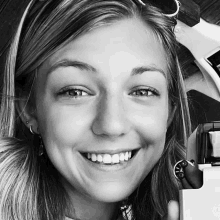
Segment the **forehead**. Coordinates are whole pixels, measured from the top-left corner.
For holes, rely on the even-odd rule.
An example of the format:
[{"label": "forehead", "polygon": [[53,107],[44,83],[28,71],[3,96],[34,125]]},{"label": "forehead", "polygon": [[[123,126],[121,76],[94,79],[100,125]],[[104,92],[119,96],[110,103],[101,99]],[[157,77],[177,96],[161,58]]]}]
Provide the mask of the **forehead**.
[{"label": "forehead", "polygon": [[117,69],[118,72],[123,71],[129,71],[135,66],[140,66],[146,64],[161,69],[165,72],[167,72],[167,64],[165,52],[161,43],[149,26],[138,19],[133,18],[116,22],[110,25],[103,26],[95,29],[81,36],[69,43],[50,57],[47,61],[48,66],[51,66],[65,59],[76,60],[82,61],[88,63],[92,66],[108,65],[109,68]]}]

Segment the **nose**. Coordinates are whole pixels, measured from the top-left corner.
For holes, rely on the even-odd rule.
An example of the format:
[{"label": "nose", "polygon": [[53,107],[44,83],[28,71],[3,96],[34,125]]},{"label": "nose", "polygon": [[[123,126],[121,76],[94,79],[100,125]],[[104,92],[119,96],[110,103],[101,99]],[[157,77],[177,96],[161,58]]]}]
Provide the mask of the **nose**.
[{"label": "nose", "polygon": [[93,133],[97,135],[104,136],[112,137],[114,138],[125,135],[127,133],[128,133],[131,127],[130,123],[126,115],[126,112],[122,102],[119,98],[115,97],[103,97],[98,106],[96,117],[93,122],[92,127]]}]

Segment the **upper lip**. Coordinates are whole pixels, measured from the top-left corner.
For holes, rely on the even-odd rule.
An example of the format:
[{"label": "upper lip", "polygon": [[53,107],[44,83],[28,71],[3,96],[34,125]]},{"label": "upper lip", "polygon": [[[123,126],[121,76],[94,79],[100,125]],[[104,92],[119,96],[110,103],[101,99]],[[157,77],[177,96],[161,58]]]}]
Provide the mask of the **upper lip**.
[{"label": "upper lip", "polygon": [[87,151],[79,151],[82,153],[89,153],[93,154],[91,153],[98,154],[117,154],[123,152],[127,152],[141,149],[139,148],[135,148],[137,149],[122,149],[108,150],[101,150]]}]

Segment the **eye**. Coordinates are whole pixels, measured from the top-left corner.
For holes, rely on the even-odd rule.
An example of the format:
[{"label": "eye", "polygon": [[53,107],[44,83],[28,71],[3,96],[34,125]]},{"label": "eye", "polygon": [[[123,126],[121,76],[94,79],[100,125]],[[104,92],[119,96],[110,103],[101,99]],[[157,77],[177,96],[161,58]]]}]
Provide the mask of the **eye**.
[{"label": "eye", "polygon": [[62,89],[58,92],[58,96],[70,98],[75,98],[75,99],[91,95],[92,94],[88,94],[90,93],[82,89],[76,88],[64,88]]},{"label": "eye", "polygon": [[159,92],[155,89],[151,88],[139,88],[141,89],[136,89],[132,91],[129,95],[140,97],[148,97],[155,96],[159,96]]}]

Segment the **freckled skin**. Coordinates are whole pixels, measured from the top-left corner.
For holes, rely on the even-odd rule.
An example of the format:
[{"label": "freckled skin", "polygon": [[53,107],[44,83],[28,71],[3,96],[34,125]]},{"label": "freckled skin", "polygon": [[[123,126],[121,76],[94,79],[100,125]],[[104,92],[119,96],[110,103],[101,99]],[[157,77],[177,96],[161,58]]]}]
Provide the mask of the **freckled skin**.
[{"label": "freckled skin", "polygon": [[[146,176],[160,157],[164,147],[168,116],[168,96],[166,76],[158,71],[146,71],[139,75],[131,76],[132,69],[142,66],[153,66],[162,70],[167,74],[166,54],[149,27],[134,19],[117,22],[111,26],[99,28],[78,38],[57,52],[44,63],[40,69],[36,84],[36,120],[49,157],[62,176],[66,189],[71,196],[96,201],[102,203],[117,202],[125,198],[132,193],[137,186]],[[105,172],[88,165],[87,161],[81,156],[80,151],[87,151],[123,149],[133,149],[141,148],[130,165],[120,170]],[[70,66],[57,68],[48,75],[46,73],[51,66],[64,59],[75,60],[88,64],[97,70],[93,72]],[[85,92],[76,98],[67,93],[60,95],[59,92],[66,87],[81,89]],[[150,92],[148,96],[140,96],[132,92],[136,89],[142,89],[152,88],[158,91],[157,95]]]}]

